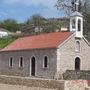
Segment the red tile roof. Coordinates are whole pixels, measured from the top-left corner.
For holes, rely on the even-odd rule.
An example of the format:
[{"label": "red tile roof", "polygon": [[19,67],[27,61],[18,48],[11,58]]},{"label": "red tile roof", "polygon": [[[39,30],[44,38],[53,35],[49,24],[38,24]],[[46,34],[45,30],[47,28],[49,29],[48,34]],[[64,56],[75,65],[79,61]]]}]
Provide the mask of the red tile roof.
[{"label": "red tile roof", "polygon": [[8,51],[21,50],[25,50],[38,49],[53,48],[57,48],[58,46],[59,45],[69,37],[72,33],[70,32],[56,32],[52,33],[44,34],[39,35],[31,36],[20,38],[15,41],[3,49],[1,50],[4,51]]}]

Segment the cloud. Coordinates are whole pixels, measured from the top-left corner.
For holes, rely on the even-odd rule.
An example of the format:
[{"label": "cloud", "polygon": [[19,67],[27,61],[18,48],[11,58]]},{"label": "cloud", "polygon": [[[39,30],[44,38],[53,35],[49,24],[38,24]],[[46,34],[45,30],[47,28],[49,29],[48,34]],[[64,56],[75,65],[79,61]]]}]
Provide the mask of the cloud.
[{"label": "cloud", "polygon": [[[59,17],[60,15],[59,11],[56,9],[55,5],[57,1],[58,0],[2,0],[3,2],[3,4],[6,4],[4,5],[9,7],[8,14],[9,14],[8,17],[13,17],[19,20],[23,20],[27,17],[31,16],[32,14],[36,14],[37,13],[43,16],[48,18],[53,17]],[[13,9],[12,6],[15,6]],[[20,6],[19,8],[18,10],[18,6]],[[29,9],[30,7],[31,11]]]},{"label": "cloud", "polygon": [[53,9],[54,5],[55,5],[57,0],[3,0],[4,3],[11,4],[20,4],[28,6],[35,5],[35,6],[42,5],[51,9]]},{"label": "cloud", "polygon": [[[57,0],[3,0],[3,2],[10,5],[24,5],[24,7],[27,6],[29,7],[29,6],[37,6],[37,7],[41,5],[41,6],[43,6],[43,9],[41,13],[42,15],[47,14],[46,16],[48,16],[49,15],[50,16],[50,15],[52,16],[55,15],[54,13],[56,13],[57,9],[56,9],[55,4],[56,4]],[[48,14],[47,14],[48,13]]]}]

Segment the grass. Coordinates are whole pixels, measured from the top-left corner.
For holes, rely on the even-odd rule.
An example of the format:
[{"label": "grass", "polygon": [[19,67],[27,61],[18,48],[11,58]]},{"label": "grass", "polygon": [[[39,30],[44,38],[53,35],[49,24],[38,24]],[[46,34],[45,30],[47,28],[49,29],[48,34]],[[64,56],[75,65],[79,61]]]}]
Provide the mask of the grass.
[{"label": "grass", "polygon": [[1,49],[5,47],[17,39],[17,37],[6,37],[4,38],[0,38],[0,49]]}]

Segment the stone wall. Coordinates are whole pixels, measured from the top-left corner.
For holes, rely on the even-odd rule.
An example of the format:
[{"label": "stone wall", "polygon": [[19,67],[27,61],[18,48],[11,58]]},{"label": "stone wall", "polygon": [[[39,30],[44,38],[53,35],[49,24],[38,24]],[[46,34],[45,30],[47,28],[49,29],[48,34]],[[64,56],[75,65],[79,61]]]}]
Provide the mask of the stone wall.
[{"label": "stone wall", "polygon": [[[35,67],[36,65],[35,70],[35,77],[46,78],[54,78],[54,77],[56,70],[56,61],[57,63],[56,56],[57,58],[56,53],[56,49],[40,49],[38,50],[29,50],[23,51],[25,50],[19,51],[3,52],[0,53],[1,57],[0,58],[0,74],[3,75],[23,76],[31,76],[31,65],[30,61],[31,63],[31,59],[34,55],[35,59]],[[48,56],[48,68],[43,68],[43,64],[44,56]],[[19,58],[22,57],[23,57],[24,61],[24,67],[20,68],[19,65]],[[9,68],[9,58],[12,57],[13,57],[13,67],[11,68]]]},{"label": "stone wall", "polygon": [[85,80],[73,80],[69,81],[65,81],[65,90],[87,90],[85,89],[90,90],[86,88],[88,88],[87,83],[87,81]]},{"label": "stone wall", "polygon": [[[77,57],[80,58],[80,70],[90,70],[90,48],[89,43],[88,45],[84,38],[80,39],[76,38],[73,36],[71,37],[70,37],[63,43],[58,47],[57,52],[57,57],[58,55],[57,60],[57,71],[63,73],[67,70],[75,70],[75,60]],[[76,51],[76,41],[79,41],[80,43],[80,51]]]},{"label": "stone wall", "polygon": [[[87,80],[60,80],[46,79],[35,78],[21,77],[10,76],[6,76],[2,75],[4,76],[0,76],[0,84],[12,85],[16,85],[16,89],[19,85],[20,88],[25,88],[25,86],[28,87],[28,89],[27,90],[90,90],[90,87],[88,87],[88,83]],[[30,89],[29,88],[30,86],[32,88]],[[17,90],[21,90],[23,89],[19,89]],[[7,87],[9,87],[8,85]]]},{"label": "stone wall", "polygon": [[[31,87],[37,87],[50,89],[63,90],[64,90],[64,81],[62,81],[64,80],[60,81],[49,79],[40,79],[34,78],[22,77],[8,76],[0,76],[0,83],[14,85],[19,85]],[[36,90],[37,90],[37,89],[36,88]]]},{"label": "stone wall", "polygon": [[90,80],[90,70],[85,71],[87,70],[83,71],[85,70],[80,71],[68,70],[63,74],[64,79],[67,80],[72,80],[81,79],[86,80]]}]

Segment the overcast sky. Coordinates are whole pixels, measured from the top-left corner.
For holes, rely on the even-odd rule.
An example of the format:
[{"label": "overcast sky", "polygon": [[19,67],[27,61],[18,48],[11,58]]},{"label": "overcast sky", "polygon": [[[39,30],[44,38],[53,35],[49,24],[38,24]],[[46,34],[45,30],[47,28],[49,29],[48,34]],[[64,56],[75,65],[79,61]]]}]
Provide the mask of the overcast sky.
[{"label": "overcast sky", "polygon": [[0,20],[3,20],[9,18],[13,18],[17,20],[19,21],[17,22],[22,22],[24,21],[31,16],[35,14],[39,14],[47,18],[50,18],[55,17],[55,18],[59,17],[63,17],[63,14],[59,11],[56,9],[55,5],[57,1],[58,0],[0,0]]}]

